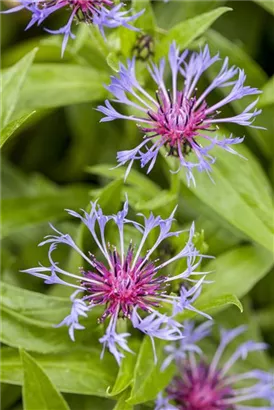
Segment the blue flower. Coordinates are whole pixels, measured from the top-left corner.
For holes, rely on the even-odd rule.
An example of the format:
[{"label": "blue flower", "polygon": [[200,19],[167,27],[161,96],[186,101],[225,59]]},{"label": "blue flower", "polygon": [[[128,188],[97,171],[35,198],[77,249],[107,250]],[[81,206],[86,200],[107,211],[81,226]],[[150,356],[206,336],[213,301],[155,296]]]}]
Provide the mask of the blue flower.
[{"label": "blue flower", "polygon": [[[267,349],[267,344],[250,341],[240,344],[226,361],[221,360],[225,350],[230,343],[247,329],[244,325],[231,330],[221,330],[221,341],[212,358],[205,355],[197,343],[211,334],[212,322],[206,322],[196,328],[193,322],[186,322],[182,333],[184,337],[179,341],[166,347],[167,357],[164,362],[164,369],[173,361],[177,364],[177,374],[165,391],[160,394],[156,402],[156,410],[163,410],[175,408],[186,410],[190,409],[223,410],[273,410],[274,385],[273,374],[257,369],[243,373],[235,374],[231,373],[234,364],[241,360],[245,360],[250,353]],[[259,399],[264,401],[265,405],[250,406],[248,401]]]},{"label": "blue flower", "polygon": [[[72,307],[71,312],[58,326],[66,325],[69,329],[69,335],[74,341],[74,331],[84,329],[79,320],[81,316],[86,317],[91,309],[97,306],[101,306],[105,309],[98,322],[109,321],[105,335],[99,340],[103,345],[103,352],[107,347],[119,363],[124,356],[123,351],[130,351],[126,342],[131,333],[117,333],[117,323],[120,318],[129,319],[133,326],[150,337],[154,346],[153,338],[158,338],[166,340],[176,340],[182,337],[182,326],[174,319],[174,315],[187,309],[196,311],[192,304],[197,298],[205,277],[206,273],[197,271],[203,257],[195,247],[193,243],[194,225],[190,229],[188,241],[178,254],[165,261],[155,260],[153,256],[163,241],[168,238],[180,235],[182,231],[171,231],[175,209],[167,219],[151,214],[147,217],[143,216],[143,223],[128,219],[128,202],[126,201],[122,210],[115,215],[104,215],[101,209],[96,202],[91,203],[91,211],[80,214],[74,211],[68,210],[69,215],[79,219],[88,229],[97,248],[98,261],[93,254],[86,255],[77,245],[70,236],[59,231],[52,226],[55,234],[47,236],[40,245],[49,245],[48,258],[50,263],[48,267],[42,265],[23,271],[40,278],[48,285],[59,284],[71,287],[74,291],[71,297]],[[54,259],[53,254],[59,245],[65,245],[77,252],[86,264],[86,269],[81,268],[79,275],[65,270]],[[162,270],[179,259],[185,259],[187,267],[184,271],[175,276],[167,276],[162,274]],[[182,286],[187,282],[194,285],[188,289],[182,300],[182,295],[167,294],[168,285],[172,280],[180,281]],[[142,235],[138,246],[134,247],[132,241],[125,243],[124,232],[125,225],[130,225]],[[106,226],[116,226],[118,243],[111,247],[105,236]],[[170,306],[169,315],[157,312],[160,305]],[[148,248],[148,239],[152,231],[156,234],[154,244]]]},{"label": "blue flower", "polygon": [[122,26],[132,30],[138,30],[129,24],[137,19],[146,10],[143,10],[133,15],[131,10],[122,10],[124,4],[122,3],[115,5],[114,1],[110,0],[54,0],[50,1],[40,0],[19,0],[20,5],[4,12],[5,13],[10,13],[19,11],[25,9],[31,12],[32,16],[30,21],[26,28],[26,30],[35,24],[40,25],[52,14],[61,9],[69,10],[70,16],[68,21],[65,25],[57,30],[50,30],[46,28],[45,30],[52,34],[62,34],[64,37],[62,47],[62,57],[63,55],[69,38],[75,39],[75,36],[72,32],[72,28],[73,22],[83,22],[87,24],[93,24],[97,26],[104,37],[104,28],[114,28]]},{"label": "blue flower", "polygon": [[[220,116],[221,109],[230,102],[241,99],[246,96],[258,94],[262,92],[257,89],[244,85],[246,78],[244,71],[233,66],[229,67],[226,57],[219,72],[207,88],[198,92],[197,84],[203,73],[211,66],[220,60],[219,54],[212,57],[207,45],[199,53],[184,51],[181,55],[174,42],[170,47],[168,58],[171,74],[171,90],[166,85],[164,79],[166,60],[162,59],[158,65],[151,63],[148,70],[157,87],[155,97],[146,91],[137,80],[135,72],[135,59],[128,60],[126,65],[120,64],[119,75],[111,77],[111,84],[106,88],[114,97],[112,102],[125,105],[132,111],[131,115],[123,114],[113,106],[109,100],[105,100],[105,105],[96,108],[106,116],[100,121],[111,121],[117,119],[123,119],[134,121],[140,128],[144,135],[143,140],[134,149],[117,152],[118,166],[128,163],[126,177],[135,160],[140,161],[141,167],[149,166],[147,172],[151,171],[162,147],[167,148],[167,155],[178,157],[178,171],[183,167],[186,171],[187,181],[195,183],[193,172],[194,167],[200,172],[205,171],[209,174],[215,159],[210,153],[213,147],[217,146],[233,154],[238,154],[232,147],[242,142],[242,137],[219,138],[219,136],[212,137],[211,133],[218,131],[218,125],[224,123],[234,123],[244,126],[254,127],[253,121],[261,111],[255,108],[257,100],[248,105],[241,114],[224,118]],[[229,88],[227,96],[213,105],[209,105],[207,100],[209,93],[218,88]]]}]

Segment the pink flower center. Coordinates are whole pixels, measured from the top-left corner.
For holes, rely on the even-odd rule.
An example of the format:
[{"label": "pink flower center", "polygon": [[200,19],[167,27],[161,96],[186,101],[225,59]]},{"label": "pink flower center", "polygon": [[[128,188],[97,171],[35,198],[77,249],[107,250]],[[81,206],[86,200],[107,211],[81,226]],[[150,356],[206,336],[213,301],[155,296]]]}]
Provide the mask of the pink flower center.
[{"label": "pink flower center", "polygon": [[167,98],[161,90],[155,94],[159,104],[159,108],[157,112],[152,111],[148,111],[148,115],[152,119],[154,123],[152,128],[143,128],[144,133],[151,132],[158,136],[162,137],[162,142],[169,147],[169,154],[177,156],[179,147],[183,154],[188,154],[195,145],[199,146],[195,139],[198,135],[200,130],[210,128],[210,124],[202,124],[206,116],[205,112],[207,107],[205,100],[198,108],[194,109],[196,98],[194,97],[187,99],[182,92],[178,92],[174,103],[170,94]]},{"label": "pink flower center", "polygon": [[222,379],[217,371],[213,376],[209,376],[209,367],[203,363],[200,363],[195,371],[187,364],[183,364],[182,371],[183,376],[174,378],[171,384],[167,389],[167,392],[170,398],[175,401],[180,410],[234,410],[234,407],[223,403],[223,399],[229,398],[233,396],[233,391],[229,386],[225,387],[221,385]]},{"label": "pink flower center", "polygon": [[112,253],[110,253],[111,268],[107,267],[102,263],[93,258],[93,262],[95,266],[95,271],[82,272],[86,278],[93,281],[89,282],[83,279],[82,284],[87,290],[87,298],[91,304],[98,305],[107,305],[106,309],[101,319],[102,322],[107,317],[115,314],[119,312],[120,316],[130,318],[133,308],[137,307],[145,311],[149,311],[152,306],[158,306],[158,302],[155,298],[160,295],[164,287],[165,276],[156,276],[156,272],[153,263],[144,260],[144,258],[139,257],[135,263],[133,263],[133,253],[131,245],[123,261],[115,249]]},{"label": "pink flower center", "polygon": [[[80,12],[84,15],[82,16],[77,15],[80,20],[87,18],[90,18],[95,11],[103,6],[112,6],[114,1],[110,0],[55,0],[56,4],[62,4],[62,6],[69,6],[77,12]],[[54,1],[50,1],[49,3],[54,3]]]}]

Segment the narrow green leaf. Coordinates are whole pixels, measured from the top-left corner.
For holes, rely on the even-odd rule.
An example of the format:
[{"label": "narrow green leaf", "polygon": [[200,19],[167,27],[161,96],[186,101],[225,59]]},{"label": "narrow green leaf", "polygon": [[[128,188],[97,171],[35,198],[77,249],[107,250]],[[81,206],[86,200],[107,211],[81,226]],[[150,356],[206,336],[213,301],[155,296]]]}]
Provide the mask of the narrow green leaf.
[{"label": "narrow green leaf", "polygon": [[223,14],[233,9],[226,7],[220,7],[209,12],[204,13],[195,17],[182,22],[173,27],[158,45],[156,45],[156,57],[157,59],[166,55],[168,51],[171,42],[175,40],[177,44],[181,49],[188,47],[191,43],[195,39],[206,31],[214,22],[217,19]]},{"label": "narrow green leaf", "polygon": [[106,95],[106,89],[101,85],[108,81],[108,76],[104,73],[96,71],[91,68],[77,65],[63,64],[56,64],[35,64],[30,70],[29,75],[25,83],[16,108],[16,118],[27,112],[40,108],[47,108],[65,106],[76,103],[87,102],[103,99]]},{"label": "narrow green leaf", "polygon": [[73,186],[56,190],[56,193],[41,195],[38,196],[3,199],[1,204],[2,206],[2,238],[13,233],[32,226],[43,223],[51,222],[57,219],[64,219],[68,217],[64,209],[66,208],[75,209],[82,208],[88,201],[88,192],[87,188],[78,186]]},{"label": "narrow green leaf", "polygon": [[[109,355],[105,355],[104,359],[100,360],[100,350],[95,348],[91,351],[87,353],[84,349],[55,354],[37,354],[32,353],[32,356],[59,391],[70,393],[92,395],[102,397],[107,397],[107,391],[113,384],[115,380],[117,369],[114,359]],[[4,382],[17,385],[23,385],[23,369],[19,354],[17,350],[8,348],[3,348],[1,356],[2,362],[0,378]]]},{"label": "narrow green leaf", "polygon": [[269,12],[274,15],[274,4],[273,0],[253,0],[254,2],[262,7]]},{"label": "narrow green leaf", "polygon": [[155,399],[158,393],[168,384],[174,373],[174,367],[170,366],[165,370],[161,372],[161,365],[165,356],[164,349],[165,344],[162,340],[156,339],[155,342],[155,348],[158,361],[155,365],[151,341],[147,335],[143,340],[137,359],[134,372],[133,385],[130,398],[126,401],[130,404],[136,404]]},{"label": "narrow green leaf", "polygon": [[36,53],[38,49],[36,48],[29,53],[23,57],[20,61],[10,68],[4,71],[1,79],[2,85],[2,99],[1,122],[1,128],[4,128],[9,122],[11,118],[17,103],[18,99],[20,98],[21,90],[25,82],[34,58]]},{"label": "narrow green leaf", "polygon": [[37,112],[35,111],[32,112],[24,115],[18,119],[13,121],[8,124],[1,130],[0,145],[1,149],[6,142],[21,126],[23,124],[31,117]]},{"label": "narrow green leaf", "polygon": [[62,396],[56,389],[48,377],[43,370],[29,354],[22,350],[21,353],[21,357],[23,365],[24,373],[23,398],[24,410],[70,410],[67,404]]},{"label": "narrow green leaf", "polygon": [[262,89],[263,93],[259,101],[258,107],[264,107],[269,105],[273,105],[274,103],[274,77],[273,75],[265,85],[264,85]]},{"label": "narrow green leaf", "polygon": [[214,271],[207,277],[214,282],[213,283],[205,287],[203,293],[199,299],[199,304],[205,303],[206,301],[210,301],[225,292],[235,294],[238,298],[242,298],[260,279],[266,275],[273,265],[273,257],[271,253],[262,248],[258,248],[248,245],[250,246],[243,246],[222,254],[207,264],[205,268],[208,271]]}]

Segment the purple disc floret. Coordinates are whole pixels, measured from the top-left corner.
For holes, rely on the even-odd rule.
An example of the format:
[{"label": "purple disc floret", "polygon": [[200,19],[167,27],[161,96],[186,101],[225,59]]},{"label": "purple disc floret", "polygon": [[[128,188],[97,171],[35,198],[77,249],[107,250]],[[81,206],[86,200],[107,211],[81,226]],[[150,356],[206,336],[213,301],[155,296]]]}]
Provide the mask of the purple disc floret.
[{"label": "purple disc floret", "polygon": [[[258,89],[244,85],[246,78],[244,71],[234,66],[229,67],[228,57],[225,59],[220,70],[206,89],[200,90],[198,86],[198,82],[205,71],[220,60],[219,54],[211,56],[207,45],[199,52],[190,52],[186,49],[181,55],[175,43],[170,46],[168,60],[171,77],[170,87],[166,85],[165,77],[166,59],[161,59],[159,65],[152,63],[148,66],[148,70],[156,86],[156,91],[154,96],[142,87],[136,77],[135,70],[135,58],[128,60],[126,65],[120,64],[119,75],[111,77],[111,84],[105,88],[115,97],[112,102],[124,105],[131,111],[131,115],[121,112],[113,106],[109,100],[105,100],[105,106],[99,106],[98,110],[106,116],[100,121],[111,121],[117,119],[124,119],[134,121],[144,135],[142,142],[131,150],[122,151],[117,154],[118,165],[128,164],[126,177],[135,160],[140,161],[141,167],[148,166],[148,173],[153,168],[159,152],[163,146],[166,150],[166,155],[178,157],[178,171],[185,167],[188,183],[195,183],[193,168],[209,173],[216,158],[209,152],[216,146],[235,154],[238,153],[231,147],[242,142],[243,137],[227,137],[219,138],[218,133],[219,125],[233,123],[244,126],[254,127],[253,122],[255,118],[262,111],[255,108],[257,100],[248,105],[242,113],[228,117],[221,116],[221,111],[226,104],[247,96],[261,93]],[[218,88],[228,89],[227,96],[210,106],[208,100],[209,93]]]},{"label": "purple disc floret", "polygon": [[[174,361],[177,367],[177,373],[165,391],[159,394],[156,404],[156,410],[163,410],[173,409],[184,410],[273,410],[274,383],[273,374],[257,369],[235,374],[231,371],[234,365],[241,360],[245,360],[249,353],[266,349],[267,345],[261,342],[247,341],[240,343],[230,356],[223,359],[222,357],[229,344],[247,329],[244,325],[231,330],[221,330],[221,341],[212,358],[204,354],[198,343],[210,334],[213,322],[206,322],[197,327],[191,322],[184,322],[183,339],[166,347],[167,357],[163,365],[164,368]],[[254,400],[253,404],[249,404]]]},{"label": "purple disc floret", "polygon": [[[41,266],[23,271],[33,275],[42,278],[46,284],[59,284],[71,287],[74,291],[71,297],[72,306],[70,314],[57,326],[68,325],[70,338],[75,339],[74,331],[84,329],[83,325],[79,323],[80,317],[87,317],[90,310],[98,306],[103,307],[103,312],[98,319],[98,323],[106,323],[106,333],[100,340],[104,348],[108,348],[119,363],[124,356],[123,351],[130,351],[127,340],[130,332],[117,333],[117,324],[119,320],[126,319],[130,321],[133,327],[148,335],[151,339],[156,361],[154,338],[169,340],[176,340],[182,337],[182,325],[176,321],[175,315],[185,310],[189,310],[210,317],[196,309],[193,304],[199,295],[203,284],[207,282],[205,278],[207,272],[197,271],[203,257],[193,244],[194,230],[194,223],[190,228],[188,240],[181,250],[175,255],[166,260],[152,259],[163,241],[169,238],[180,235],[182,231],[171,231],[175,209],[167,219],[151,214],[147,217],[143,216],[143,224],[127,218],[128,202],[126,201],[122,210],[115,215],[104,215],[97,203],[91,203],[91,211],[80,214],[74,211],[68,210],[70,215],[79,219],[88,228],[97,249],[96,256],[90,253],[86,255],[73,240],[70,235],[63,233],[52,227],[55,233],[46,237],[40,245],[49,245],[48,257],[50,263],[49,267]],[[62,269],[54,259],[53,254],[57,247],[62,244],[70,247],[81,256],[85,264],[85,268],[79,268],[79,274]],[[185,269],[180,273],[173,275],[162,273],[164,269],[180,259],[185,259]],[[132,226],[141,237],[139,244],[125,241],[124,229],[126,225]],[[105,238],[106,228],[109,224],[116,229],[118,244],[111,246]],[[180,286],[180,294],[168,294],[169,284],[175,280]],[[156,235],[154,244],[148,247],[148,238],[153,230]],[[158,309],[160,305],[169,306],[168,313],[160,313]]]}]

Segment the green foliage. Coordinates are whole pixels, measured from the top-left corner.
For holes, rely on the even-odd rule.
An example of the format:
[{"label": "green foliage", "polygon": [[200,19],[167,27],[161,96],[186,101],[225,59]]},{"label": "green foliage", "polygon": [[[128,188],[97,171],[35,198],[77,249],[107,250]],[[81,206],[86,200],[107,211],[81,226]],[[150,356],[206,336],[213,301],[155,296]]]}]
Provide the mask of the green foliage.
[{"label": "green foliage", "polygon": [[[240,159],[220,150],[215,150],[217,160],[212,175],[214,179],[214,183],[210,180],[206,174],[197,172],[195,176],[199,190],[192,186],[189,188],[201,201],[214,210],[215,213],[219,215],[251,239],[271,251],[273,250],[273,205],[271,195],[271,188],[268,181],[263,172],[260,165],[245,146],[237,147],[237,152],[247,159]],[[181,174],[183,180],[186,184],[183,173]]]},{"label": "green foliage", "polygon": [[12,67],[2,73],[1,80],[2,86],[3,104],[1,114],[1,129],[7,126],[13,114],[19,98],[24,83],[34,58],[37,51],[37,48],[31,52],[24,57],[16,64]]},{"label": "green foliage", "polygon": [[254,1],[259,5],[262,7],[263,7],[268,11],[274,15],[274,5],[272,1],[264,0],[252,0]]},{"label": "green foliage", "polygon": [[211,12],[206,13],[180,23],[172,28],[163,39],[159,44],[156,50],[156,57],[160,58],[161,57],[167,54],[169,48],[170,42],[175,41],[179,43],[181,48],[186,48],[199,36],[214,23],[214,21],[224,13],[232,9],[225,7],[221,7],[216,9]]},{"label": "green foliage", "polygon": [[49,379],[42,369],[30,355],[23,350],[21,352],[21,357],[23,365],[24,380],[23,385],[23,396],[24,410],[69,410],[68,405]]},{"label": "green foliage", "polygon": [[[2,409],[7,410],[26,410],[99,410],[144,410],[152,407],[158,393],[165,388],[176,371],[172,366],[161,372],[166,342],[157,339],[155,345],[158,360],[156,364],[150,338],[133,329],[126,320],[121,325],[131,334],[129,345],[134,353],[126,353],[120,368],[108,351],[100,360],[102,345],[98,342],[106,327],[97,321],[102,313],[101,309],[92,309],[86,318],[80,318],[85,330],[75,332],[76,342],[71,342],[66,327],[55,328],[71,310],[70,289],[61,285],[46,286],[38,279],[19,271],[42,264],[48,266],[46,247],[38,248],[38,244],[49,231],[48,222],[54,223],[60,231],[70,234],[80,248],[97,256],[97,250],[86,227],[68,215],[64,209],[90,210],[90,200],[97,200],[107,214],[118,213],[127,195],[131,213],[156,214],[167,217],[177,204],[175,228],[181,230],[188,228],[194,219],[196,227],[195,244],[202,253],[213,255],[216,259],[205,259],[201,270],[212,272],[206,277],[213,282],[206,285],[193,307],[211,315],[219,325],[229,327],[246,323],[250,326],[246,338],[269,342],[271,356],[265,352],[255,353],[242,363],[237,363],[239,371],[249,371],[260,364],[263,369],[271,368],[274,353],[273,322],[273,233],[273,192],[274,172],[273,149],[273,86],[273,74],[270,70],[270,57],[273,52],[273,8],[270,1],[255,0],[247,7],[247,2],[205,1],[154,2],[147,0],[132,0],[134,12],[145,11],[135,23],[140,32],[130,31],[124,27],[106,31],[106,40],[93,25],[78,24],[75,29],[76,39],[69,42],[63,59],[60,58],[61,36],[44,35],[34,30],[22,35],[26,23],[24,14],[3,16],[1,95],[2,196],[1,200],[3,249],[2,254],[1,315],[2,323],[0,337],[2,344],[1,357]],[[95,108],[109,96],[105,86],[119,69],[119,63],[133,56],[138,41],[143,35],[150,36],[152,54],[147,61],[136,61],[136,76],[149,91],[155,91],[145,65],[167,56],[170,43],[175,40],[181,49],[189,48],[195,50],[207,43],[212,53],[219,52],[221,58],[229,57],[229,63],[245,70],[248,85],[262,89],[258,104],[263,111],[256,120],[256,124],[267,129],[233,126],[217,131],[221,135],[245,136],[245,141],[236,149],[240,157],[215,148],[216,162],[213,166],[213,183],[206,173],[195,173],[196,187],[187,185],[184,171],[177,174],[169,173],[176,168],[176,160],[163,154],[149,176],[138,164],[124,181],[125,167],[116,168],[116,151],[131,149],[141,142],[142,136],[134,122],[100,123],[101,115]],[[61,249],[58,254],[59,266],[77,274],[84,261],[74,250]],[[185,243],[188,234],[183,234],[178,238],[171,238],[163,254],[166,259]],[[227,113],[240,114],[248,103],[249,97],[231,103]],[[126,241],[139,242],[141,233],[127,225],[125,231]],[[202,320],[194,311],[186,310],[178,315],[178,320]],[[176,275],[187,267],[180,262],[163,272],[168,275]],[[216,101],[228,93],[226,87],[213,92],[212,100]],[[212,81],[217,72],[210,67],[202,87]],[[116,245],[118,234],[109,228],[109,242]],[[208,346],[208,352],[213,351],[217,343],[216,337]],[[52,22],[58,26],[62,11]]]}]

